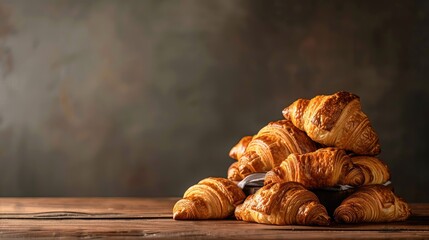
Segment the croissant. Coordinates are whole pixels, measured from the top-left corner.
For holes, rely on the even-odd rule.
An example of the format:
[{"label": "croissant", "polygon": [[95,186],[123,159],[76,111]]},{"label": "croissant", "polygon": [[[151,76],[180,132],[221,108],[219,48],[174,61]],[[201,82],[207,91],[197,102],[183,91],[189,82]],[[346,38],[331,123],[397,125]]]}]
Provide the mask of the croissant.
[{"label": "croissant", "polygon": [[241,181],[243,178],[240,173],[238,167],[238,162],[235,162],[230,165],[230,166],[227,173],[227,178],[232,181]]},{"label": "croissant", "polygon": [[252,140],[253,136],[245,136],[230,150],[229,155],[232,158],[236,160],[238,160],[245,151],[245,150],[250,142]]},{"label": "croissant", "polygon": [[352,161],[355,166],[360,168],[362,171],[364,175],[364,180],[363,185],[378,184],[382,184],[386,182],[390,179],[390,173],[388,168],[386,164],[379,159],[375,157],[367,156],[356,156],[351,158]]},{"label": "croissant", "polygon": [[361,155],[376,155],[380,153],[380,147],[378,137],[371,125],[367,116],[362,112],[359,97],[351,93],[345,92],[338,92],[332,95],[322,95],[314,97],[310,100],[304,99],[299,99],[283,110],[283,114],[286,119],[292,121],[295,126],[306,132],[309,137],[317,142],[327,146],[332,146],[351,151]]},{"label": "croissant", "polygon": [[335,210],[334,215],[335,221],[345,223],[379,222],[403,221],[407,219],[411,214],[410,208],[406,202],[394,194],[389,188],[382,185],[371,185],[359,188],[358,190],[343,201],[339,207]]},{"label": "croissant", "polygon": [[291,153],[305,153],[315,151],[317,148],[316,144],[302,131],[295,127],[290,121],[284,120],[279,120],[281,121],[271,122],[260,130],[257,135],[255,135],[249,143],[245,151],[239,159],[239,168],[240,174],[244,177],[255,172],[263,172],[271,170],[273,167],[277,166]]},{"label": "croissant", "polygon": [[364,176],[360,168],[355,168],[350,158],[345,151],[337,148],[328,147],[319,149],[317,151],[304,154],[291,154],[277,167],[268,172],[265,178],[265,184],[276,182],[284,182],[293,181],[301,183],[308,188],[313,188],[332,187],[336,185],[348,185],[357,186],[362,184],[364,180]]},{"label": "croissant", "polygon": [[215,178],[211,177],[202,180],[197,184],[190,187],[184,194],[183,198],[176,203],[173,208],[173,218],[177,220],[194,219],[219,219],[226,218],[234,213],[234,210],[237,205],[243,202],[246,196],[242,190],[235,183],[223,178]]},{"label": "croissant", "polygon": [[330,218],[324,206],[320,204],[316,195],[305,188],[301,184],[293,182],[289,182],[285,183],[274,183],[266,185],[260,189],[254,194],[249,196],[244,202],[235,209],[235,217],[240,220],[251,222],[280,225],[290,225],[294,224],[301,225],[329,225],[330,221]]}]

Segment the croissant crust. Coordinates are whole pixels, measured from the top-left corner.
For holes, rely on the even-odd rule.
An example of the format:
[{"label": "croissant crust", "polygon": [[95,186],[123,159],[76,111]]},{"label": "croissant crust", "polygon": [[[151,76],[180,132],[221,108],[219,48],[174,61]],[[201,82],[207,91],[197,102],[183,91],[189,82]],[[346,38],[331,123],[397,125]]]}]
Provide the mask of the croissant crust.
[{"label": "croissant crust", "polygon": [[232,158],[236,160],[238,160],[245,151],[251,140],[252,140],[253,136],[245,136],[230,150],[229,155]]},{"label": "croissant crust", "polygon": [[331,95],[322,95],[314,97],[310,100],[304,99],[299,99],[283,110],[283,114],[286,119],[292,121],[295,126],[306,132],[309,137],[317,142],[327,146],[332,146],[351,151],[361,155],[376,155],[380,153],[380,147],[378,137],[371,125],[368,118],[362,111],[359,97],[351,93],[345,92],[338,92]]},{"label": "croissant crust", "polygon": [[244,203],[238,206],[235,211],[235,215],[238,220],[268,224],[283,225],[295,224],[302,225],[329,225],[330,219],[324,206],[320,204],[316,195],[303,187],[300,183],[288,182],[286,183],[274,183],[266,185],[260,189],[254,194],[249,196]]},{"label": "croissant crust", "polygon": [[386,182],[390,179],[390,173],[388,168],[386,164],[378,158],[369,156],[355,156],[351,158],[352,161],[355,166],[361,169],[364,175],[364,180],[363,185],[380,184],[382,184]]},{"label": "croissant crust", "polygon": [[244,152],[239,159],[239,168],[240,174],[244,177],[251,173],[268,171],[277,166],[291,153],[305,153],[314,151],[317,149],[317,145],[302,131],[295,127],[290,121],[284,120],[270,123],[259,131],[257,135],[252,138]]},{"label": "croissant crust", "polygon": [[233,214],[235,207],[244,201],[245,195],[241,189],[234,183],[229,180],[222,178],[214,178],[210,177],[202,180],[197,184],[189,188],[184,194],[183,198],[176,203],[173,208],[173,218],[177,220],[194,219],[219,219],[226,218]]},{"label": "croissant crust", "polygon": [[227,173],[227,178],[232,181],[241,181],[243,178],[240,173],[238,167],[238,162],[235,162],[230,165],[230,166]]},{"label": "croissant crust", "polygon": [[347,185],[358,186],[362,184],[364,180],[364,176],[361,169],[355,167],[349,157],[344,150],[329,147],[327,148],[318,149],[317,151],[304,154],[291,154],[277,167],[268,172],[265,179],[266,184],[273,182],[284,182],[293,181],[298,182],[309,188],[317,188],[332,187],[338,185]]},{"label": "croissant crust", "polygon": [[402,221],[407,219],[411,214],[410,208],[406,202],[394,194],[388,187],[381,185],[368,185],[360,188],[354,193],[343,201],[339,207],[334,211],[334,217],[337,222],[348,223],[377,222],[383,222]]}]

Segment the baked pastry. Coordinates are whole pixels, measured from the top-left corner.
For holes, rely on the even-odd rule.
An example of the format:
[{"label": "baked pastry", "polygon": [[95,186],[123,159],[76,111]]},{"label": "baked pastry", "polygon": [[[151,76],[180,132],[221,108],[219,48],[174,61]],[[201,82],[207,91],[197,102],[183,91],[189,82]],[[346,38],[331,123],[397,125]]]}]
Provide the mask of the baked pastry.
[{"label": "baked pastry", "polygon": [[232,215],[236,206],[241,203],[242,203],[246,196],[241,189],[234,183],[229,180],[222,178],[215,178],[211,177],[202,180],[197,184],[190,187],[184,194],[183,198],[176,203],[173,208],[173,218],[177,220],[196,219],[221,219],[226,218]]},{"label": "baked pastry", "polygon": [[291,181],[298,182],[309,188],[317,188],[332,187],[338,185],[345,185],[358,186],[362,184],[364,180],[364,176],[360,168],[356,168],[349,157],[344,150],[336,148],[329,147],[318,149],[317,151],[304,154],[291,154],[277,167],[268,172],[265,179],[265,184],[273,182],[286,182]]},{"label": "baked pastry", "polygon": [[230,150],[229,155],[232,158],[236,160],[238,160],[245,151],[247,147],[251,140],[252,140],[253,136],[245,136]]},{"label": "baked pastry", "polygon": [[356,167],[359,167],[362,171],[364,175],[364,180],[363,185],[379,184],[383,184],[387,182],[390,178],[390,173],[388,168],[386,164],[379,159],[375,157],[367,156],[355,156],[351,158],[351,159],[353,163]]},{"label": "baked pastry", "polygon": [[232,181],[241,181],[243,178],[240,173],[238,167],[238,163],[237,161],[233,163],[232,163],[228,169],[227,176],[228,179]]},{"label": "baked pastry", "polygon": [[306,99],[299,99],[283,110],[283,114],[286,119],[292,121],[294,125],[303,131],[305,131],[310,138],[317,142],[327,146],[332,146],[351,151],[360,155],[376,155],[380,153],[380,148],[378,136],[372,127],[368,118],[362,111],[359,97],[349,92],[338,92],[331,95],[320,95],[315,97],[310,100]]},{"label": "baked pastry", "polygon": [[277,166],[291,153],[298,153],[300,154],[314,151],[317,149],[317,145],[302,131],[295,127],[290,121],[284,120],[279,120],[281,121],[271,122],[260,130],[257,135],[255,135],[249,143],[245,151],[239,159],[239,168],[240,174],[244,177],[255,172],[266,172]]},{"label": "baked pastry", "polygon": [[255,194],[248,196],[244,203],[238,206],[235,211],[235,217],[239,220],[268,224],[283,225],[329,225],[330,219],[324,206],[320,204],[318,199],[315,194],[304,188],[304,186],[298,183],[292,182],[285,183],[274,183],[266,185],[260,189]]},{"label": "baked pastry", "polygon": [[410,208],[406,202],[394,194],[388,187],[381,185],[368,185],[360,188],[354,193],[344,200],[339,207],[335,210],[334,215],[335,221],[342,223],[351,223],[374,222],[382,222],[403,221],[407,219],[411,214]]}]

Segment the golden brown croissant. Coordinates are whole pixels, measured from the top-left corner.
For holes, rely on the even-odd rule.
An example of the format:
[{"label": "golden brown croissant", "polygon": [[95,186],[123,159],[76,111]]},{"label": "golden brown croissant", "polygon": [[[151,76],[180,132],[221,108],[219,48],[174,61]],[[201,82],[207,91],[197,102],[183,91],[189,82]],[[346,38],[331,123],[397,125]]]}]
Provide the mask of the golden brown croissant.
[{"label": "golden brown croissant", "polygon": [[390,173],[388,168],[386,164],[379,159],[375,157],[367,156],[355,156],[351,158],[351,159],[353,163],[356,167],[359,167],[362,171],[364,175],[364,181],[363,185],[380,184],[382,184],[386,182],[390,179]]},{"label": "golden brown croissant", "polygon": [[253,136],[245,136],[230,150],[229,155],[232,158],[236,160],[238,160],[245,151],[245,150],[250,142],[252,140]]},{"label": "golden brown croissant", "polygon": [[310,188],[332,187],[336,185],[348,185],[357,186],[362,184],[364,180],[364,176],[360,168],[355,168],[350,158],[343,149],[327,147],[327,148],[318,149],[317,151],[304,154],[291,154],[277,167],[268,172],[265,178],[265,184],[273,182],[285,182],[292,181],[302,183],[305,187]]},{"label": "golden brown croissant", "polygon": [[271,170],[273,167],[277,166],[291,153],[305,153],[315,151],[317,148],[316,144],[303,132],[294,126],[290,121],[284,120],[270,123],[259,131],[258,134],[253,137],[246,149],[239,159],[239,168],[240,174],[244,177],[255,172],[263,172]]},{"label": "golden brown croissant", "polygon": [[286,119],[291,121],[300,129],[306,132],[310,138],[319,143],[329,146],[334,146],[342,149],[349,150],[361,155],[376,155],[380,153],[380,147],[378,137],[371,125],[367,116],[362,112],[359,97],[353,94],[346,92],[338,92],[332,95],[322,95],[314,97],[310,100],[304,99],[300,99],[296,101],[288,107],[283,110],[283,114]]},{"label": "golden brown croissant", "polygon": [[288,182],[286,183],[273,183],[265,186],[260,189],[254,194],[249,196],[244,203],[238,206],[235,211],[235,215],[238,220],[268,224],[283,225],[297,224],[298,225],[329,225],[330,219],[324,206],[320,204],[316,195],[305,188],[301,184],[293,182]]},{"label": "golden brown croissant", "polygon": [[227,178],[232,181],[241,181],[243,178],[239,172],[238,166],[238,162],[235,162],[230,165],[230,166],[227,173]]},{"label": "golden brown croissant", "polygon": [[226,218],[233,214],[235,208],[238,204],[242,203],[245,198],[245,195],[241,189],[235,183],[223,178],[215,178],[211,177],[202,180],[197,184],[190,187],[184,194],[183,199],[179,200],[174,206],[173,211],[173,218],[177,220],[194,219],[219,219]]},{"label": "golden brown croissant", "polygon": [[359,188],[357,191],[344,200],[334,213],[334,217],[337,222],[348,223],[377,222],[381,222],[402,221],[407,219],[411,213],[409,206],[405,201],[395,195],[389,188],[382,185],[371,185]]}]

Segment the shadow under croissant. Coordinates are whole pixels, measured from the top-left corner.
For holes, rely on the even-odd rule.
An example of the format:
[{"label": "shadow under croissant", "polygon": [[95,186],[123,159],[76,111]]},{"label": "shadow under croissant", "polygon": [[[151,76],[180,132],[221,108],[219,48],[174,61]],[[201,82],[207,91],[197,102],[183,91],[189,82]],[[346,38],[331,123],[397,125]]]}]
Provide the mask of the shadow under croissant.
[{"label": "shadow under croissant", "polygon": [[[334,212],[337,207],[340,206],[343,201],[358,189],[347,185],[339,185],[341,186],[319,189],[307,189],[314,193],[318,197],[319,201],[326,209],[330,217],[333,217]],[[243,192],[248,196],[255,193],[262,187],[263,187],[265,175],[267,173],[256,173],[249,175],[241,181],[236,184],[243,189]],[[391,189],[390,190],[394,191],[393,187],[390,181],[383,184]]]}]

